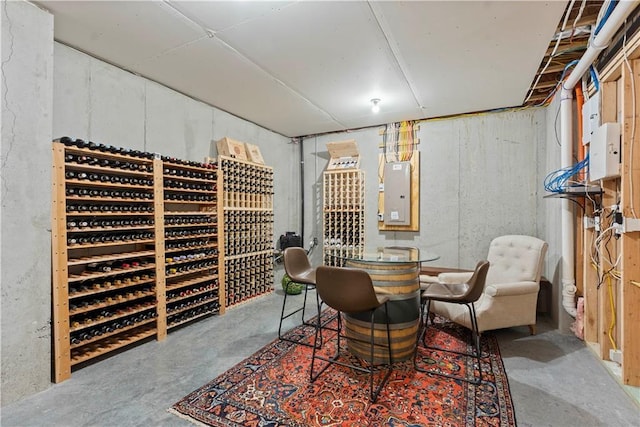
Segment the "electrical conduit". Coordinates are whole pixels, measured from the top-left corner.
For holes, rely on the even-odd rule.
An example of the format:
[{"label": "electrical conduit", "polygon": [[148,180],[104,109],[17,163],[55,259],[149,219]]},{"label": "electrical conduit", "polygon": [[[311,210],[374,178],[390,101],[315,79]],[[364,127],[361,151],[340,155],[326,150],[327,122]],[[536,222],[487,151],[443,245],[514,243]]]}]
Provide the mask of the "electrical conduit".
[{"label": "electrical conduit", "polygon": [[[640,1],[620,1],[613,10],[604,24],[600,27],[597,35],[593,38],[583,56],[562,85],[560,112],[561,168],[572,166],[573,140],[572,107],[573,91],[576,85],[595,60],[601,51],[607,47],[615,33],[627,17],[640,2]],[[569,199],[562,199],[561,225],[562,229],[562,252],[561,256],[562,286],[562,305],[568,314],[575,317],[577,312],[576,303],[574,235],[574,218],[573,207]]]}]

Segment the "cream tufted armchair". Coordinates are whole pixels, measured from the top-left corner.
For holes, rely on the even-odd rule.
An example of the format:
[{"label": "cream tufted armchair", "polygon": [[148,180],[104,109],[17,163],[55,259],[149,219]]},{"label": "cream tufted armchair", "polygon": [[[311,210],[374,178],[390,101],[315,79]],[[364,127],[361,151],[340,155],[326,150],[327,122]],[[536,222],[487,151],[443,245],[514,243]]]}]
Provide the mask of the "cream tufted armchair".
[{"label": "cream tufted armchair", "polygon": [[[507,235],[496,238],[491,242],[487,258],[490,264],[483,293],[476,304],[476,308],[479,332],[509,327],[528,325],[532,336],[535,332],[537,298],[543,262],[547,248],[547,243],[535,237],[520,235]],[[462,305],[434,301],[431,306],[431,312],[440,315],[466,327],[471,328],[468,310]],[[453,284],[465,283],[474,272],[448,272],[433,276],[420,275],[421,289],[427,289],[431,283]]]}]

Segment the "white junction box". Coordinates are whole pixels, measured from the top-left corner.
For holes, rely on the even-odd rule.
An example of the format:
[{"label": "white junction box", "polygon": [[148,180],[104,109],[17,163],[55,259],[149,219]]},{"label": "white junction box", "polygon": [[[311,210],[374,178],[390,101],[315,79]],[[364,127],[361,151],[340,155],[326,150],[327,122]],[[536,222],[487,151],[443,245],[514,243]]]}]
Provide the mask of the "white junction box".
[{"label": "white junction box", "polygon": [[409,161],[403,162],[394,162],[385,164],[384,173],[384,224],[389,225],[410,225],[411,173],[411,165]]},{"label": "white junction box", "polygon": [[589,148],[589,177],[590,181],[609,178],[620,177],[620,166],[621,132],[619,123],[605,123],[593,132]]}]

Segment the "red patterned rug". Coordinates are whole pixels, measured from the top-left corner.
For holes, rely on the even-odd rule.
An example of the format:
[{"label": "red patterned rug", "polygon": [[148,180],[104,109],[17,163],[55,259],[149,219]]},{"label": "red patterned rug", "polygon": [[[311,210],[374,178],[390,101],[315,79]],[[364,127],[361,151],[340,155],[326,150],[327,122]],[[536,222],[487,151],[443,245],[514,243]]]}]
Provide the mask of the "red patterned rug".
[{"label": "red patterned rug", "polygon": [[[516,424],[508,383],[496,338],[490,334],[483,334],[482,380],[477,386],[462,381],[416,372],[411,360],[396,363],[388,382],[374,405],[369,400],[368,376],[338,365],[331,365],[313,384],[308,381],[312,348],[276,340],[218,377],[182,399],[169,411],[196,424],[215,426],[305,426],[412,426],[511,426]],[[417,354],[420,366],[436,367],[446,372],[461,374],[473,368],[471,358],[431,351],[420,347]],[[437,346],[468,351],[458,339],[469,331],[456,325],[441,322],[444,330],[429,329],[428,341]],[[301,326],[289,332],[289,336],[313,342],[314,328]],[[325,331],[323,351],[332,355],[331,343],[335,343],[330,331]],[[329,316],[326,310],[322,317]]]}]

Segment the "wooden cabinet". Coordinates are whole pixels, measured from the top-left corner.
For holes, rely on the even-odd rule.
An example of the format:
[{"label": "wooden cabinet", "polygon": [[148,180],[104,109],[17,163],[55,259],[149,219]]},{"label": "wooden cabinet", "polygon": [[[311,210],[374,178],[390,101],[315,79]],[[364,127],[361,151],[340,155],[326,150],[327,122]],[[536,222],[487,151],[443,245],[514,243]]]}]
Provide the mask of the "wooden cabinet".
[{"label": "wooden cabinet", "polygon": [[221,221],[224,228],[223,236],[224,242],[224,282],[226,286],[226,306],[232,306],[271,291],[274,280],[273,275],[273,168],[220,155],[218,159],[220,177],[219,181],[223,197],[223,210]]},{"label": "wooden cabinet", "polygon": [[331,266],[342,265],[339,256],[343,256],[359,254],[363,253],[365,238],[364,227],[365,215],[364,172],[360,170],[351,170],[345,171],[334,170],[324,172],[323,177],[323,263]]}]

